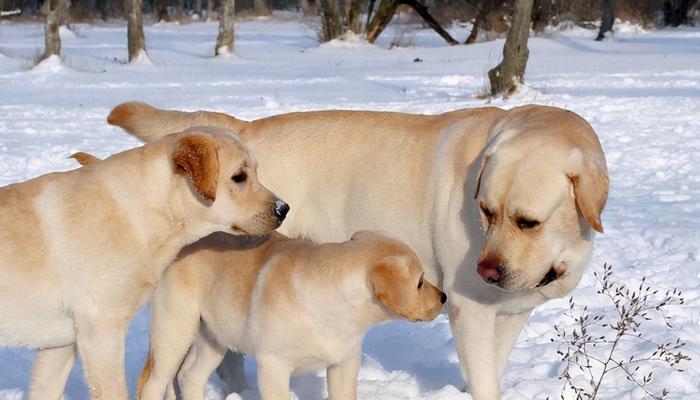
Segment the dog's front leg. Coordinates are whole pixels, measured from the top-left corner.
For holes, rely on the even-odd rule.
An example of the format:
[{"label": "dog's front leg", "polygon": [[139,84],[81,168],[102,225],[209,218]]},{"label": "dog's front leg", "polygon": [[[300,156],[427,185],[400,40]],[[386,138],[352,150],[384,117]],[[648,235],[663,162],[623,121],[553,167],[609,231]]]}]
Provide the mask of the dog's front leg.
[{"label": "dog's front leg", "polygon": [[257,359],[258,384],[262,400],[290,400],[290,378],[292,369],[276,357],[271,355],[259,355]]},{"label": "dog's front leg", "polygon": [[501,379],[506,366],[510,354],[522,329],[529,317],[530,311],[517,314],[502,314],[496,316],[497,357],[498,378]]},{"label": "dog's front leg", "polygon": [[64,391],[65,385],[73,366],[75,358],[75,344],[51,348],[40,349],[37,354],[34,367],[32,374],[28,400],[43,400],[60,399]]},{"label": "dog's front leg", "polygon": [[361,362],[361,349],[358,349],[349,359],[340,364],[334,365],[327,368],[327,383],[329,396],[330,400],[356,400],[357,396],[357,379]]},{"label": "dog's front leg", "polygon": [[126,318],[118,321],[111,319],[107,320],[99,318],[94,312],[88,315],[76,314],[76,320],[78,353],[82,361],[89,391],[92,399],[106,400],[107,399],[124,400],[128,399],[128,394],[125,376],[124,356],[125,346],[125,335],[128,322]]},{"label": "dog's front leg", "polygon": [[472,397],[476,400],[500,400],[500,394],[497,363],[496,308],[482,304],[456,293],[448,294],[449,304],[449,319],[460,362],[463,377],[469,386]]}]

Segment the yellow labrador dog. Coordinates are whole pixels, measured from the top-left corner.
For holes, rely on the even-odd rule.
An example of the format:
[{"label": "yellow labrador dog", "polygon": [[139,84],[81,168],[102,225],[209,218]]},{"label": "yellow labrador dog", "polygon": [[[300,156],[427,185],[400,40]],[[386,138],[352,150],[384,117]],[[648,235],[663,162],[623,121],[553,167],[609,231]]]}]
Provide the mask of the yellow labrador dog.
[{"label": "yellow labrador dog", "polygon": [[[246,241],[226,234],[214,234],[183,250],[180,257],[167,271],[157,286],[151,301],[150,344],[149,358],[139,380],[138,399],[160,400],[182,364],[178,380],[184,400],[203,399],[206,382],[229,347],[253,356],[257,359],[259,386],[263,400],[290,398],[289,382],[292,372],[327,368],[328,389],[331,400],[356,399],[356,382],[360,364],[362,339],[366,330],[373,325],[397,317],[415,321],[429,321],[437,316],[446,300],[445,294],[423,279],[423,270],[416,255],[403,243],[369,231],[360,231],[348,242],[319,244],[301,240],[291,240],[277,233],[268,238]],[[176,399],[170,386],[169,398]]]},{"label": "yellow labrador dog", "polygon": [[76,348],[82,360],[92,398],[127,399],[124,365],[124,340],[129,321],[144,303],[156,283],[182,247],[216,231],[255,235],[267,233],[279,226],[288,207],[257,181],[256,161],[232,132],[216,128],[201,128],[170,135],[139,148],[126,151],[77,170],[50,174],[0,189],[0,345],[39,348],[29,398],[34,399],[59,399],[73,363]]},{"label": "yellow labrador dog", "polygon": [[586,120],[564,109],[534,105],[505,110],[497,108],[464,109],[433,116],[381,112],[333,111],[294,113],[246,122],[221,114],[193,113],[159,110],[142,103],[126,103],[114,108],[107,121],[122,127],[144,141],[153,141],[167,132],[198,124],[226,127],[237,130],[261,162],[260,179],[291,203],[292,211],[282,229],[283,233],[323,241],[343,241],[358,229],[384,230],[414,248],[426,269],[426,279],[440,284],[449,297],[448,310],[463,375],[475,400],[499,399],[499,380],[516,339],[533,308],[552,298],[566,295],[578,284],[592,249],[594,231],[603,232],[600,216],[606,203],[609,185],[605,158],[597,136]]}]

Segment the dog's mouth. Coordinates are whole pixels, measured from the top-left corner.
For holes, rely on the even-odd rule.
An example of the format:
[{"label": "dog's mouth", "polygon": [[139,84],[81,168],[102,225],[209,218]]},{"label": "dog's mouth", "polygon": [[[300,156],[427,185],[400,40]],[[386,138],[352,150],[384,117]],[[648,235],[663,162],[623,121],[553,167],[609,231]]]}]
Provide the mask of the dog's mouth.
[{"label": "dog's mouth", "polygon": [[534,288],[539,288],[545,286],[550,283],[556,280],[566,273],[566,268],[563,263],[557,267],[552,266],[544,276],[540,282]]}]

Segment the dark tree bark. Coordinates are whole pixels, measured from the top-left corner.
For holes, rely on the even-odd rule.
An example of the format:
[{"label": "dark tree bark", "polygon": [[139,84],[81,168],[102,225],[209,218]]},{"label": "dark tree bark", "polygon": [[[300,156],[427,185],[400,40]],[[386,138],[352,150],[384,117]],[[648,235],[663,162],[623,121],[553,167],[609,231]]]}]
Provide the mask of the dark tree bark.
[{"label": "dark tree bark", "polygon": [[128,35],[128,56],[129,62],[137,60],[142,54],[145,55],[145,43],[143,27],[142,0],[126,0],[126,7],[128,23],[127,31]]},{"label": "dark tree bark", "polygon": [[70,0],[47,0],[42,7],[42,11],[45,15],[45,49],[39,60],[42,61],[51,56],[54,55],[60,56],[61,48],[61,41],[59,33],[59,29],[67,15],[70,4]]},{"label": "dark tree bark", "polygon": [[266,0],[254,0],[254,11],[255,15],[259,16],[268,15],[270,14],[270,11],[265,1]]},{"label": "dark tree bark", "polygon": [[186,18],[185,1],[183,0],[178,0],[178,5],[177,14],[176,16],[177,20],[182,21]]},{"label": "dark tree bark", "polygon": [[194,7],[194,14],[196,14],[201,20],[202,14],[202,0],[195,0]]},{"label": "dark tree bark", "polygon": [[[663,6],[664,8],[664,19],[665,25],[668,25],[676,27],[690,23],[688,22],[688,15],[689,11],[695,4],[698,0],[680,0],[680,2],[676,1],[665,1]],[[674,4],[678,4],[678,6],[674,8]]]},{"label": "dark tree bark", "polygon": [[216,370],[217,374],[224,385],[225,397],[232,393],[240,393],[249,387],[246,378],[244,368],[244,357],[241,353],[235,352],[229,350]]},{"label": "dark tree bark", "polygon": [[215,51],[215,55],[220,55],[234,52],[234,28],[235,6],[235,0],[223,0],[222,14],[219,17],[219,28]]},{"label": "dark tree bark", "polygon": [[456,45],[460,43],[452,37],[448,32],[444,30],[436,20],[430,14],[427,7],[416,0],[398,0],[400,4],[404,4],[409,6],[415,10],[421,17],[426,23],[429,26],[444,39],[445,39],[447,43],[451,45]]},{"label": "dark tree bark", "polygon": [[465,44],[471,44],[475,43],[478,37],[479,30],[481,27],[482,22],[484,18],[483,16],[479,14],[475,17],[473,25],[470,34],[465,41]]},{"label": "dark tree bark", "polygon": [[553,0],[535,0],[533,8],[532,23],[533,31],[537,33],[542,33],[553,18]]},{"label": "dark tree bark", "polygon": [[361,19],[362,7],[364,0],[351,0],[349,8],[347,15],[347,21],[348,29],[356,34],[361,32]]},{"label": "dark tree bark", "polygon": [[334,39],[338,37],[343,33],[343,29],[340,17],[339,2],[338,0],[320,0],[322,23],[321,41],[326,42]]},{"label": "dark tree bark", "polygon": [[165,0],[154,0],[154,5],[156,17],[157,22],[158,21],[169,21],[170,19],[167,8],[167,1]]},{"label": "dark tree bark", "polygon": [[512,22],[503,50],[503,59],[500,64],[488,72],[491,88],[491,95],[497,95],[513,92],[523,80],[529,53],[527,46],[533,4],[533,0],[515,0]]},{"label": "dark tree bark", "polygon": [[394,15],[399,4],[397,0],[381,0],[375,12],[373,17],[367,27],[367,39],[369,43],[374,43],[379,36],[390,22]]},{"label": "dark tree bark", "polygon": [[309,3],[309,0],[300,0],[299,6],[304,16],[312,16],[316,14],[315,7],[311,7],[313,6]]},{"label": "dark tree bark", "polygon": [[613,26],[615,18],[615,14],[616,0],[603,0],[602,4],[603,10],[602,19],[600,28],[599,33],[595,40],[597,41],[601,41],[605,38],[605,34],[612,31]]}]

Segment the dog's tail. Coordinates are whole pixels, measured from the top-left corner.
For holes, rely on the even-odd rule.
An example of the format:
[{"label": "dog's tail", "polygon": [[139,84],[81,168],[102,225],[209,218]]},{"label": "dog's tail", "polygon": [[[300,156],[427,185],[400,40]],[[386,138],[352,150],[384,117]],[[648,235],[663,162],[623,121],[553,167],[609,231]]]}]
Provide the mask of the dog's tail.
[{"label": "dog's tail", "polygon": [[136,385],[136,400],[140,400],[144,385],[149,378],[153,367],[153,359],[151,350],[149,350],[146,362],[138,379]]},{"label": "dog's tail", "polygon": [[223,113],[203,111],[185,112],[170,110],[162,110],[141,102],[127,102],[119,105],[112,110],[107,118],[108,123],[122,128],[144,142],[151,142],[169,134],[182,131],[191,127],[204,126],[226,128],[238,133],[245,128],[248,123]]}]

